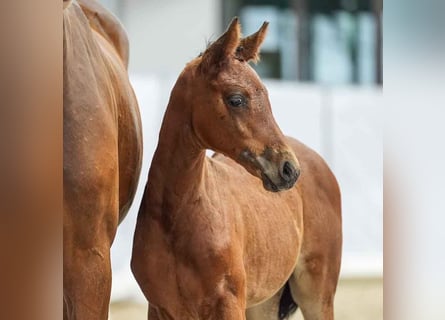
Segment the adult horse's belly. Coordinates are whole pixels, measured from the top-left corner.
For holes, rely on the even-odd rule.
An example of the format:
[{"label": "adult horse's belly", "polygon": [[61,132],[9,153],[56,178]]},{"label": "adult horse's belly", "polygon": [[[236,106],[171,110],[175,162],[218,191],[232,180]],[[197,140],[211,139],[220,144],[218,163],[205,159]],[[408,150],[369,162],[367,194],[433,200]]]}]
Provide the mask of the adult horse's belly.
[{"label": "adult horse's belly", "polygon": [[[242,233],[240,241],[244,244],[244,267],[246,272],[247,298],[247,308],[259,303],[269,298],[279,290],[289,278],[295,267],[301,246],[303,233],[302,200],[297,187],[290,190],[277,193],[269,192],[264,189],[260,180],[250,174],[243,168],[232,160],[219,155],[215,158],[228,166],[229,173],[224,179],[233,181],[225,185],[234,187],[230,192],[238,199],[237,210],[241,219],[236,219],[241,226]],[[242,195],[240,195],[240,185],[242,185]]]}]

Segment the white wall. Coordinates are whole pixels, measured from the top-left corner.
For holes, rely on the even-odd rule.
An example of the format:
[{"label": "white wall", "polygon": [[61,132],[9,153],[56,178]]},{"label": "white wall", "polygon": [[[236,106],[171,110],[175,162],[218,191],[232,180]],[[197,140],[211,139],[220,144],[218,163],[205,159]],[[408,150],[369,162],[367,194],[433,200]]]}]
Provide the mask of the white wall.
[{"label": "white wall", "polygon": [[[344,246],[341,276],[381,276],[383,263],[382,258],[383,222],[382,211],[382,119],[381,90],[372,88],[345,87],[333,88],[278,81],[264,81],[268,89],[274,115],[283,132],[299,139],[323,155],[337,176],[342,193]],[[144,76],[132,75],[131,80],[139,100],[144,132],[144,156],[139,188],[133,205],[128,216],[121,225],[112,249],[113,282],[112,299],[143,299],[129,269],[133,234],[137,212],[148,172],[149,165],[157,142],[161,121],[175,77]]]},{"label": "white wall", "polygon": [[221,32],[220,4],[220,0],[195,0],[191,1],[171,0],[132,0],[130,5],[125,7],[121,19],[128,33],[130,42],[130,70],[134,72],[154,72],[160,74],[179,74],[185,64],[205,49],[208,40],[214,40]]}]

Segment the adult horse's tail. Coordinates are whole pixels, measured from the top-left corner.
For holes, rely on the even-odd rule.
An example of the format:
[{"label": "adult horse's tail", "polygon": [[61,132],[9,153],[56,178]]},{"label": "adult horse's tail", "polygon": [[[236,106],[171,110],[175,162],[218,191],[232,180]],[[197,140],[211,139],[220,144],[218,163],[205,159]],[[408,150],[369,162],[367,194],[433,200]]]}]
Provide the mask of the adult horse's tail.
[{"label": "adult horse's tail", "polygon": [[297,304],[294,300],[291,293],[290,289],[289,282],[286,282],[283,292],[280,299],[279,306],[278,318],[281,320],[289,319],[290,316],[295,313],[298,308]]}]

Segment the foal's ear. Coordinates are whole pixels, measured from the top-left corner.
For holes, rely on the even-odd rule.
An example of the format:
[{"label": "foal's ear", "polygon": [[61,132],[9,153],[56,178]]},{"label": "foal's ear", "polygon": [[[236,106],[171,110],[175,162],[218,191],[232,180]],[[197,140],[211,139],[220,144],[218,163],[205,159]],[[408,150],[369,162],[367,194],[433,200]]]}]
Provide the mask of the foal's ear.
[{"label": "foal's ear", "polygon": [[260,47],[264,40],[266,35],[269,23],[265,21],[258,31],[253,34],[242,39],[241,40],[236,54],[237,58],[244,61],[248,61],[252,60],[256,63],[259,59],[259,51]]},{"label": "foal's ear", "polygon": [[239,18],[235,17],[230,24],[228,28],[225,33],[207,48],[202,57],[201,68],[203,72],[210,73],[217,73],[230,57],[234,57],[241,37]]}]

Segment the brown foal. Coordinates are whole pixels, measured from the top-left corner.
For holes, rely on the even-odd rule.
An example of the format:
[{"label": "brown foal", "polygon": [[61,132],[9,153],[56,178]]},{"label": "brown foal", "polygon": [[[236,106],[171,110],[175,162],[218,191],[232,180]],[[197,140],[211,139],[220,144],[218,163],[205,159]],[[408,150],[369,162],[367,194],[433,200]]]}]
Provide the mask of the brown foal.
[{"label": "brown foal", "polygon": [[64,1],[63,19],[64,85],[63,99],[64,151],[64,248],[64,319],[97,320],[107,320],[111,283],[110,249],[118,224],[126,214],[135,194],[141,166],[142,148],[141,126],[138,106],[131,86],[129,82],[126,68],[128,63],[128,40],[122,27],[115,17],[93,0]]},{"label": "brown foal", "polygon": [[[266,89],[248,62],[258,59],[258,51],[267,31],[267,22],[252,36],[241,39],[239,21],[234,19],[227,31],[200,56],[189,63],[179,77],[173,89],[160,132],[158,146],[153,159],[136,226],[132,259],[132,271],[150,304],[148,320],[183,319],[285,319],[299,304],[306,319],[333,319],[333,301],[339,273],[342,240],[341,225],[340,192],[335,178],[323,160],[313,151],[298,141],[284,137],[273,117]],[[205,157],[206,148],[219,152],[212,158]]]}]

